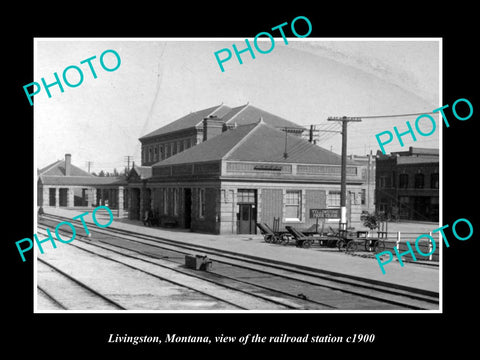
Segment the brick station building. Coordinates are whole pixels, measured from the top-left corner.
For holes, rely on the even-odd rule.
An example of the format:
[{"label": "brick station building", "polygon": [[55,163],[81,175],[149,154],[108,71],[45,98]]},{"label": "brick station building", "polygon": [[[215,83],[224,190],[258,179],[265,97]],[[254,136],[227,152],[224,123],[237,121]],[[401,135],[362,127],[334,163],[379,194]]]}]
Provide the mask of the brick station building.
[{"label": "brick station building", "polygon": [[[291,225],[303,230],[316,223],[316,219],[310,217],[310,209],[338,209],[340,205],[340,183],[341,157],[301,138],[305,128],[248,104],[234,109],[222,105],[190,114],[141,138],[142,148],[142,167],[138,167],[129,179],[130,199],[130,218],[139,219],[149,208],[161,218],[180,227],[194,231],[218,234],[257,233],[255,222],[265,222],[272,225],[274,218],[279,218],[281,227]],[[361,201],[363,177],[360,165],[350,160],[347,166],[347,215],[349,226],[360,226]],[[327,225],[336,226],[340,219],[331,219]]]},{"label": "brick station building", "polygon": [[439,221],[439,149],[409,147],[408,151],[393,152],[385,155],[378,151],[376,162],[376,210],[389,214],[398,219],[407,220]]}]

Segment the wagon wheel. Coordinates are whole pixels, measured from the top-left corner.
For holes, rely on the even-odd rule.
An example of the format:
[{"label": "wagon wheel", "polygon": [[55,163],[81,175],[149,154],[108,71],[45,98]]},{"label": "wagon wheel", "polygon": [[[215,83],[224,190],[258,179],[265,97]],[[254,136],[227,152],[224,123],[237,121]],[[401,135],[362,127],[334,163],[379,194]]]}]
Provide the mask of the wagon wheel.
[{"label": "wagon wheel", "polygon": [[271,235],[267,235],[265,236],[264,237],[264,241],[268,243],[272,242],[272,237]]},{"label": "wagon wheel", "polygon": [[376,243],[374,251],[377,253],[380,252],[384,251],[385,247],[385,242],[382,240],[378,240]]},{"label": "wagon wheel", "polygon": [[339,251],[344,251],[346,246],[346,241],[342,239],[338,240],[337,241],[337,247]]},{"label": "wagon wheel", "polygon": [[312,244],[313,241],[311,240],[305,240],[303,243],[302,247],[306,248],[310,248]]},{"label": "wagon wheel", "polygon": [[356,251],[357,249],[357,243],[354,241],[352,240],[348,242],[346,246],[346,250],[344,250],[348,253],[352,253]]}]

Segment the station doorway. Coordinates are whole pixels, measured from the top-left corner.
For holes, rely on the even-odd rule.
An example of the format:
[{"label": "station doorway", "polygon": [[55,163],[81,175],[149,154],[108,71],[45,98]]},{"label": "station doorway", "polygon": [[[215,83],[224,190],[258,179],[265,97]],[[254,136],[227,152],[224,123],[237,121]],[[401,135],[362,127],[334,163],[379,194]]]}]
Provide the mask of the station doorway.
[{"label": "station doorway", "polygon": [[49,191],[49,206],[56,206],[56,189],[54,188],[50,188]]},{"label": "station doorway", "polygon": [[68,193],[69,189],[67,188],[60,188],[59,191],[59,206],[62,207],[67,207],[67,201]]},{"label": "station doorway", "polygon": [[138,188],[133,188],[130,190],[131,198],[129,214],[129,218],[132,220],[140,220],[140,189]]},{"label": "station doorway", "polygon": [[187,229],[191,228],[191,207],[192,201],[191,192],[191,188],[185,188],[184,191],[184,227]]},{"label": "station doorway", "polygon": [[253,189],[238,189],[237,194],[238,213],[237,214],[237,232],[240,234],[256,234],[257,208],[257,191]]}]

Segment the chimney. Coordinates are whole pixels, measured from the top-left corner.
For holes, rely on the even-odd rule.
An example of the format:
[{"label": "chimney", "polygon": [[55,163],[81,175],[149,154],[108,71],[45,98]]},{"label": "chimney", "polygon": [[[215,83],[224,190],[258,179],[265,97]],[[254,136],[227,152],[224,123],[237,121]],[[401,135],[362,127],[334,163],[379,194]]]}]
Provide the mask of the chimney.
[{"label": "chimney", "polygon": [[70,176],[71,174],[71,154],[65,154],[65,176]]},{"label": "chimney", "polygon": [[220,135],[223,131],[223,125],[224,125],[223,121],[216,116],[212,115],[207,118],[203,118],[203,141],[205,141],[209,140],[214,137]]}]

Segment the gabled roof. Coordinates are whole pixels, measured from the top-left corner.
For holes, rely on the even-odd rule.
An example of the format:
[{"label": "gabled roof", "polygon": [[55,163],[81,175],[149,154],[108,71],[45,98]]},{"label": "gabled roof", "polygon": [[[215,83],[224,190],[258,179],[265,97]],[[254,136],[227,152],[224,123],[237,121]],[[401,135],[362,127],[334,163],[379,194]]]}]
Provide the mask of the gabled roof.
[{"label": "gabled roof", "polygon": [[[312,144],[301,138],[276,129],[262,121],[259,121],[255,124],[251,124],[238,126],[217,136],[153,165],[153,167],[220,160],[231,160],[244,161],[267,162],[340,165],[342,160],[339,155]],[[284,157],[285,149],[285,140],[287,144],[287,158]]]},{"label": "gabled roof", "polygon": [[[59,160],[37,171],[37,175],[52,176],[65,176],[65,160]],[[70,169],[70,176],[77,176],[92,177],[94,176],[85,171],[71,164]]]},{"label": "gabled roof", "polygon": [[228,125],[238,125],[255,124],[261,117],[265,123],[277,128],[295,128],[299,130],[304,130],[304,127],[247,103],[247,104],[233,108],[231,108],[223,104],[191,113],[181,118],[176,120],[169,124],[139,138],[140,141],[157,136],[187,129],[203,126],[202,122],[204,118],[215,115],[221,120]]},{"label": "gabled roof", "polygon": [[149,138],[164,134],[196,127],[197,125],[201,124],[204,118],[213,115],[220,117],[224,116],[231,108],[225,105],[221,104],[216,106],[194,112],[180,118],[172,122],[167,125],[160,128],[139,138],[140,141]]},{"label": "gabled roof", "polygon": [[135,172],[140,179],[143,180],[151,177],[152,175],[152,167],[150,166],[139,166],[134,164],[131,171]]},{"label": "gabled roof", "polygon": [[[273,162],[337,165],[341,165],[341,156],[311,143],[297,136],[287,134],[283,131],[273,128],[267,124],[260,122],[244,141],[226,156],[225,160]],[[287,157],[283,157],[286,149]]]},{"label": "gabled roof", "polygon": [[106,185],[125,185],[126,181],[124,176],[110,177],[103,177],[95,176],[79,168],[72,164],[70,166],[70,176],[65,176],[65,160],[59,160],[38,170],[38,180],[44,185],[81,185],[85,186]]},{"label": "gabled roof", "polygon": [[261,109],[254,106],[250,104],[247,104],[233,109],[221,119],[226,123],[231,125],[235,123],[238,125],[257,123],[261,117],[265,123],[273,127],[278,128],[295,128],[299,129],[304,130],[305,128],[297,124]]}]

